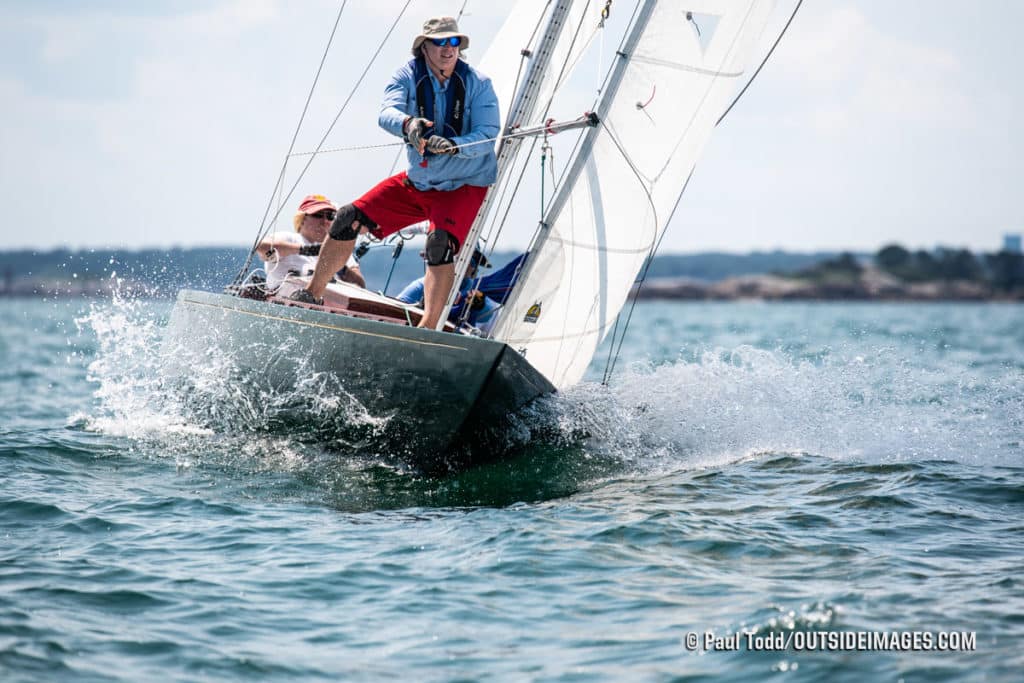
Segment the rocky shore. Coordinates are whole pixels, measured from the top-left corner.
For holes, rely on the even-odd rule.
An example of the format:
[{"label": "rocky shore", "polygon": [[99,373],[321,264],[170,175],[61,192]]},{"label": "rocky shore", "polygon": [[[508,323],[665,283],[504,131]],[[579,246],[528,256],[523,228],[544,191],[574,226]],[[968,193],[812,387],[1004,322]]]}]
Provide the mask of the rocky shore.
[{"label": "rocky shore", "polygon": [[[999,290],[986,281],[957,279],[910,281],[901,279],[874,266],[868,265],[855,272],[829,270],[817,271],[811,277],[805,273],[744,275],[709,281],[686,277],[649,278],[639,290],[631,293],[641,299],[730,301],[742,300],[785,301],[789,300],[852,301],[1024,301],[1024,287]],[[139,278],[104,277],[29,277],[0,280],[0,297],[58,298],[63,297],[110,297],[116,293],[133,297],[172,298],[181,285],[216,291],[220,288],[204,283],[155,283]]]},{"label": "rocky shore", "polygon": [[838,300],[861,301],[1024,301],[1024,290],[996,291],[985,283],[966,280],[938,280],[919,282],[906,282],[873,267],[867,267],[857,274],[811,279],[796,276],[774,275],[751,275],[729,278],[716,282],[704,282],[688,278],[661,278],[648,280],[635,294],[641,299],[710,300],[811,300],[834,301]]}]

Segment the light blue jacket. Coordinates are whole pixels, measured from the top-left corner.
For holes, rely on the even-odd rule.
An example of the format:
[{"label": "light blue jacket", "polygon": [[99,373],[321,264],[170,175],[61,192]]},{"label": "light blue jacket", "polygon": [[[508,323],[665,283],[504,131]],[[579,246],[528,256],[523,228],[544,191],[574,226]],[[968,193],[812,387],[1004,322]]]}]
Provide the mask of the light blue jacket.
[{"label": "light blue jacket", "polygon": [[[450,139],[460,148],[456,155],[429,155],[426,168],[420,165],[424,158],[409,145],[406,149],[409,163],[408,176],[418,190],[453,190],[464,185],[489,186],[496,181],[495,143],[464,146],[470,143],[497,137],[500,129],[500,114],[498,100],[489,79],[470,66],[466,80],[466,99],[463,134]],[[413,69],[407,63],[397,70],[386,88],[379,117],[379,125],[394,136],[403,137],[402,126],[406,118],[416,115],[416,93]],[[442,86],[430,72],[435,100],[435,118],[442,116],[447,109],[447,99],[451,78]]]}]

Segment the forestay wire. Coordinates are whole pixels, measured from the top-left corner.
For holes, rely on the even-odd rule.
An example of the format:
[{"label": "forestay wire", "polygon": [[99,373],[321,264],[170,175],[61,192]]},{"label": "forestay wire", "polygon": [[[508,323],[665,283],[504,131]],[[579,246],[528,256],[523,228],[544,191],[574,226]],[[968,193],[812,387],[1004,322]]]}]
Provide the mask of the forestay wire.
[{"label": "forestay wire", "polygon": [[342,13],[348,1],[343,0],[339,13],[327,44],[318,70],[283,165],[255,241],[242,268],[232,284],[238,285],[244,278],[251,264],[255,249],[279,216],[285,204],[290,198],[308,170],[313,161],[349,104],[413,0],[407,0],[376,49],[313,152],[309,153],[309,157],[295,181],[279,205],[272,218],[267,220],[273,201],[274,195],[278,193],[278,188],[283,185],[285,172],[288,160],[293,156],[294,145],[316,86],[328,52],[335,37]]},{"label": "forestay wire", "polygon": [[[347,0],[343,0],[339,10],[303,108],[276,182],[263,216],[260,229],[242,268],[234,280],[233,284],[237,285],[241,283],[250,267],[255,250],[264,235],[268,216],[275,196],[283,186],[283,182],[287,167],[288,161],[292,153],[311,101],[338,28],[342,15],[347,4]],[[278,204],[283,205],[283,200]]]},{"label": "forestay wire", "polygon": [[[614,326],[609,350],[609,354],[602,380],[603,386],[609,383],[621,351],[623,342],[642,288],[645,283],[652,262],[667,231],[663,232],[654,246],[644,264],[640,277],[637,281],[627,317],[621,333],[616,340],[618,329],[618,318]],[[767,62],[780,42],[796,15],[802,4],[802,0],[798,0],[787,22],[751,77],[716,122],[716,128],[721,123],[748,89]],[[671,221],[685,192],[692,174],[692,169],[669,216],[666,224]],[[619,151],[625,156],[624,150],[619,145]]]}]

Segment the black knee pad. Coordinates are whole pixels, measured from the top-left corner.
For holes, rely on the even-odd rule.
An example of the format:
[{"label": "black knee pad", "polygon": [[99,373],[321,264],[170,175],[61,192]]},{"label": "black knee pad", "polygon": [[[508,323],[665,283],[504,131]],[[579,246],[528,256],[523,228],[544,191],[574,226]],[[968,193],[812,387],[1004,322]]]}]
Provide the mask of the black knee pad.
[{"label": "black knee pad", "polygon": [[329,231],[330,237],[335,240],[346,241],[354,240],[358,237],[360,228],[365,227],[371,231],[379,227],[364,212],[352,204],[347,204],[339,209]]},{"label": "black knee pad", "polygon": [[447,231],[442,229],[436,229],[427,235],[424,254],[427,266],[434,266],[450,264],[454,262],[454,258],[459,249],[459,244],[455,237]]}]

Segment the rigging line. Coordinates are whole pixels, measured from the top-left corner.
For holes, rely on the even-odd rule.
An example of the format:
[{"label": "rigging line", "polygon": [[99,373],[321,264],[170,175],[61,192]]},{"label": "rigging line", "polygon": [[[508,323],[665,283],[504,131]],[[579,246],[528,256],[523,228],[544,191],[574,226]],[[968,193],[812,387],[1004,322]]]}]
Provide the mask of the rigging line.
[{"label": "rigging line", "polygon": [[[324,149],[316,149],[311,151],[297,152],[293,152],[289,157],[295,157],[314,156],[318,154],[325,154],[345,152],[360,151],[397,147],[403,147],[408,143],[402,142],[393,142],[389,143],[383,143],[372,145],[364,145]],[[482,142],[493,142],[493,138],[492,140]],[[467,144],[461,147],[471,146]]]},{"label": "rigging line", "polygon": [[[285,201],[290,198],[308,170],[319,151],[351,101],[362,82],[369,72],[386,43],[401,20],[412,1],[407,0],[405,4],[381,41],[361,74],[354,85],[334,118],[321,138],[316,150],[309,155],[309,159],[306,163],[288,192]],[[276,220],[281,210],[280,208],[272,220]]]},{"label": "rigging line", "polygon": [[[604,71],[603,65],[604,37],[605,34],[603,21],[597,24],[589,36],[586,40],[583,48],[579,53],[569,70],[575,70],[576,66],[581,62],[596,37],[600,34],[601,38],[598,50],[597,77],[600,81],[600,76]],[[599,95],[601,91],[600,85],[596,91]]]},{"label": "rigging line", "polygon": [[331,133],[361,84],[410,5],[413,0],[407,0],[405,4],[379,44],[377,48],[329,126],[323,135],[314,152],[306,163],[295,182],[287,194],[289,198],[296,188],[308,170],[317,153]]},{"label": "rigging line", "polygon": [[[481,145],[491,144],[500,140],[516,140],[528,137],[536,137],[542,134],[538,126],[520,130],[513,133],[500,134],[497,136],[457,145],[460,150]],[[294,152],[289,156],[293,157],[314,156],[318,154],[322,154],[357,151],[407,146],[408,142],[400,142],[384,143],[373,145],[356,146],[324,149],[302,152]],[[588,112],[570,121],[558,122],[548,121],[555,129],[553,133],[562,132],[559,126],[565,125],[589,123]],[[573,129],[569,127],[565,129]]]},{"label": "rigging line", "polygon": [[402,149],[398,149],[389,171],[387,177],[393,176],[401,159],[402,153]]},{"label": "rigging line", "polygon": [[547,156],[550,146],[546,138],[545,138],[541,153],[540,191],[540,220],[543,221],[545,206],[544,207],[545,194],[545,168],[547,164]]},{"label": "rigging line", "polygon": [[[559,69],[559,75],[555,81],[556,85],[544,106],[544,111],[542,118],[548,116],[555,95],[559,88],[559,84],[565,72],[572,54],[573,48],[585,23],[588,9],[593,0],[589,0],[583,10],[564,59]],[[536,146],[535,138],[516,184],[516,188],[513,192],[513,199],[517,193],[519,185],[525,173]],[[494,245],[504,228],[511,208],[512,201],[510,200],[494,238]],[[538,224],[527,250],[527,255],[531,252],[544,225],[543,218]],[[579,147],[580,141],[586,131],[580,131],[574,150]],[[492,330],[497,328],[498,318],[503,311],[499,310],[492,326]],[[519,271],[524,270],[525,262],[530,259],[528,256],[520,266]],[[551,189],[553,193],[559,190],[556,186]],[[506,300],[511,296],[511,291],[506,294]],[[493,231],[493,221],[491,229]]]},{"label": "rigging line", "polygon": [[[507,221],[512,202],[522,181],[524,173],[529,166],[529,163],[536,146],[536,140],[535,138],[526,159],[520,172],[520,176],[516,183],[516,188],[512,194],[513,198],[506,207],[506,211],[502,217],[501,221],[498,225],[497,232],[494,236],[492,244],[495,246],[498,238],[503,230]],[[584,9],[574,35],[573,41],[570,45],[568,51],[560,69],[559,80],[565,70],[567,64],[572,52],[572,48],[584,22],[586,15],[586,10]],[[535,242],[544,221],[540,221],[538,226],[530,242],[530,246],[527,251],[529,252]],[[543,117],[547,116],[554,97],[554,91],[545,106]],[[488,229],[488,237],[495,230],[494,226],[497,219],[495,218],[490,220],[490,226]],[[534,33],[529,40],[531,45],[541,22],[539,20],[534,29]],[[502,191],[501,199],[503,200],[509,183],[506,183]],[[517,85],[516,89],[518,89],[519,76],[517,76]],[[521,74],[523,65],[521,61],[520,70]],[[588,8],[591,1],[592,0],[588,0]],[[558,188],[553,187],[553,192]],[[493,327],[496,327],[496,319]],[[507,299],[510,294],[506,294]]]},{"label": "rigging line", "polygon": [[527,61],[533,53],[532,46],[549,8],[551,4],[551,0],[547,1],[544,11],[539,13],[538,19],[528,40],[525,47],[521,48],[521,58],[512,90],[513,95],[508,104],[508,109],[505,115],[505,128],[507,129],[514,123],[509,120],[512,113],[512,109],[515,105],[515,93],[519,91],[519,86]]},{"label": "rigging line", "polygon": [[[610,121],[606,119],[604,129],[621,154],[623,159],[632,171],[643,189],[653,214],[655,231],[657,231],[659,223],[657,209],[652,196],[641,174],[615,134]],[[613,335],[609,355],[602,384],[607,385],[615,366],[631,319],[636,300],[635,298],[618,342],[618,349],[612,359],[611,351],[615,346],[615,336]],[[656,243],[652,247],[647,259],[648,264],[653,258],[656,248]],[[643,275],[646,277],[646,267]]]},{"label": "rigging line", "polygon": [[747,90],[769,59],[789,27],[801,6],[803,0],[798,1],[789,19],[786,23],[779,35],[750,79],[734,99],[733,101],[716,122],[715,126],[719,125]]},{"label": "rigging line", "polygon": [[[755,3],[751,2],[748,7],[738,30],[733,36],[716,69],[705,72],[712,77],[705,87],[698,104],[693,110],[681,135],[679,135],[676,143],[661,169],[650,178],[652,183],[657,182],[668,167],[676,153],[687,137],[706,101],[711,96],[712,90],[721,78],[735,78],[745,72],[741,71],[734,73],[722,71],[725,65],[737,44],[754,11]],[[657,63],[651,60],[645,60],[641,58],[640,62]]]},{"label": "rigging line", "polygon": [[[343,12],[347,4],[347,0],[343,0],[319,64],[294,132],[288,148],[277,183],[275,185],[276,193],[283,189],[283,182],[289,157],[293,151],[301,128],[308,111],[311,100],[319,81],[323,68],[337,32]],[[261,232],[264,228],[271,204],[269,202],[261,223]]]},{"label": "rigging line", "polygon": [[553,0],[548,0],[545,4],[545,10],[539,14],[538,19],[534,27],[533,33],[531,35],[528,41],[528,45],[532,44],[543,23],[543,20],[547,13],[549,7],[550,7]]},{"label": "rigging line", "polygon": [[[529,163],[537,145],[538,139],[534,138],[531,142],[531,146],[527,154],[525,161],[520,169],[519,174],[514,187],[511,192],[512,198],[505,206],[505,211],[497,228],[497,232],[493,235],[492,242],[495,246],[498,239],[505,226],[510,213],[515,196],[517,195],[521,184],[529,167]],[[502,190],[502,192],[498,206],[503,202],[508,190],[510,183],[506,183]],[[489,231],[489,238],[494,229],[495,220],[491,220],[492,225]]]},{"label": "rigging line", "polygon": [[263,216],[260,229],[244,264],[235,282],[240,282],[252,261],[252,255],[265,233],[266,220],[274,200],[274,195],[279,193],[279,189],[282,188],[289,156],[293,150],[300,130],[306,115],[336,33],[343,13],[348,1],[343,0],[338,13],[312,84],[295,130],[273,191],[272,192]]},{"label": "rigging line", "polygon": [[[604,91],[615,69],[615,59],[606,70],[604,78],[595,94],[590,110],[594,112],[598,112],[598,106],[602,100]],[[616,55],[620,57],[626,57],[622,50],[626,43],[629,32],[628,28],[634,24],[643,3],[639,1],[634,4],[634,9],[626,25],[627,29],[620,41]],[[564,168],[557,184],[559,188],[564,181],[566,175],[573,166],[573,161],[586,136],[581,133],[577,138],[576,142],[568,156],[569,162]]]},{"label": "rigging line", "polygon": [[514,94],[518,92],[520,83],[528,61],[533,53],[532,46],[549,8],[552,0],[548,0],[545,6],[545,10],[540,13],[525,47],[521,48],[520,52],[521,56],[514,83],[512,90],[513,96],[508,103],[508,109],[505,114],[504,120],[505,124],[497,137],[501,138],[503,134],[511,130],[514,122],[510,121],[513,109],[516,103]]},{"label": "rigging line", "polygon": [[609,373],[608,368],[614,365],[614,360],[612,356],[615,345],[615,340],[618,334],[618,330],[621,317],[618,313],[615,317],[615,322],[611,334],[611,340],[609,346],[608,359],[607,357],[605,370],[601,382],[602,386],[608,386]]},{"label": "rigging line", "polygon": [[[626,331],[630,329],[630,325],[633,321],[633,311],[636,307],[637,303],[640,299],[640,292],[647,281],[647,274],[650,270],[651,263],[654,263],[654,256],[660,248],[668,230],[662,230],[662,237],[659,237],[651,250],[646,262],[644,263],[643,271],[640,275],[640,282],[637,283],[637,290],[630,305],[630,311],[626,316],[626,326],[623,330],[623,340],[626,340]],[[673,207],[666,225],[672,222],[672,218],[676,215],[676,211],[686,192],[686,187],[690,184],[690,180],[693,176],[693,169],[690,169],[690,173],[686,179]],[[623,341],[619,341],[617,350],[602,384],[607,384],[615,370],[615,365],[618,361],[618,356],[622,351],[623,345]],[[618,326],[618,320],[616,315],[615,325]],[[614,338],[614,334],[612,334],[612,341]]]},{"label": "rigging line", "polygon": [[562,80],[568,70],[572,70],[569,66],[569,61],[572,56],[573,50],[582,30],[583,26],[586,22],[587,12],[591,4],[592,0],[588,0],[586,5],[581,13],[580,18],[567,49],[566,55],[560,67],[558,75],[554,82],[554,87],[544,107],[542,118],[548,117],[555,95],[559,90],[562,84]]},{"label": "rigging line", "polygon": [[[529,242],[526,251],[527,257],[522,260],[516,270],[517,272],[516,283],[520,280],[518,275],[522,273],[539,237],[544,222],[540,222]],[[513,198],[517,195],[521,184],[525,176],[537,144],[537,140],[535,137],[527,154],[526,159],[521,169],[512,193]],[[502,306],[495,316],[488,337],[493,336],[493,331],[497,329],[499,320],[503,316],[505,308],[504,304],[513,296],[513,290],[518,288],[514,286],[507,290],[501,302]],[[492,243],[495,247],[506,224],[514,201],[510,200],[506,206]],[[505,183],[507,187],[511,183]],[[493,231],[493,224],[491,230]]]},{"label": "rigging line", "polygon": [[[614,357],[607,369],[602,383],[606,384],[614,371],[629,324],[640,292],[645,282],[652,261],[667,231],[666,229],[653,247],[637,286],[637,290],[630,307],[625,326]],[[732,109],[756,78],[771,56],[795,17],[803,1],[798,0],[791,15],[766,55],[747,83],[716,122],[716,126],[720,124],[725,117]],[[668,221],[672,220],[685,192],[693,173],[693,168],[683,187],[669,216]],[[615,341],[613,333],[613,345]]]},{"label": "rigging line", "polygon": [[[277,188],[276,192],[277,198],[277,210],[280,211],[284,201],[283,193],[284,187],[282,182],[278,182],[276,186]],[[281,178],[285,177],[287,165],[289,161],[287,156],[282,166],[282,171]]]},{"label": "rigging line", "polygon": [[[633,12],[625,25],[626,29],[623,34],[615,54],[618,56],[628,56],[623,53],[622,49],[625,45],[630,32],[629,28],[633,26],[641,9],[643,3],[639,0],[634,5]],[[599,90],[595,94],[594,105],[595,109],[602,96],[602,94],[615,69],[614,58],[606,71],[604,79],[601,84]]]}]

